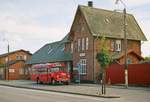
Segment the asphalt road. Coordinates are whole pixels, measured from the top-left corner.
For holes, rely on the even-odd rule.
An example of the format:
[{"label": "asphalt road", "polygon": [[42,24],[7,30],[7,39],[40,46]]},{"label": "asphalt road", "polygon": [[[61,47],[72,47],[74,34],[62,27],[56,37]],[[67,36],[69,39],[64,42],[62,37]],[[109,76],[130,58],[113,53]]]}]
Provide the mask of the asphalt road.
[{"label": "asphalt road", "polygon": [[49,92],[36,90],[24,89],[10,87],[4,86],[0,86],[0,102],[111,102],[109,101],[114,102],[120,102],[119,100],[121,99],[110,99],[100,98],[92,97],[77,95],[65,94],[63,93]]}]

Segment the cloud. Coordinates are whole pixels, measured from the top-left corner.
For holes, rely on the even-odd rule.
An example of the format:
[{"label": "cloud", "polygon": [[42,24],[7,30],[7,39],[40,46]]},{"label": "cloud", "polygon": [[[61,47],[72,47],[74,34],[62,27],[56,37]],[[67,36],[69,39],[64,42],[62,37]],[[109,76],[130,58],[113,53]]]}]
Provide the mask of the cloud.
[{"label": "cloud", "polygon": [[[0,38],[1,40],[4,36],[5,37],[10,40],[11,48],[12,50],[23,49],[21,48],[26,49],[32,51],[30,52],[34,52],[44,45],[44,44],[55,41],[60,40],[69,32],[71,25],[73,21],[74,15],[76,11],[76,8],[78,4],[87,5],[87,0],[70,0],[72,1],[64,0],[32,0],[0,0]],[[149,17],[150,12],[149,10],[150,0],[122,0],[126,3],[127,7],[127,11],[132,13],[137,19],[137,20],[149,41],[150,40],[149,35],[150,15]],[[94,7],[110,9],[114,9],[115,4],[115,0],[93,0],[94,2]],[[150,41],[146,42],[142,45],[142,50],[144,54],[144,56],[149,55],[150,55],[150,52],[145,49],[150,47]],[[6,49],[6,47],[7,43],[0,40],[0,53],[8,51]],[[122,8],[122,4],[118,6]],[[3,32],[7,32],[5,34],[5,36]]]},{"label": "cloud", "polygon": [[[128,6],[136,6],[150,3],[150,1],[148,0],[121,0]],[[117,0],[106,0],[112,3],[113,4],[115,4],[115,1]]]}]

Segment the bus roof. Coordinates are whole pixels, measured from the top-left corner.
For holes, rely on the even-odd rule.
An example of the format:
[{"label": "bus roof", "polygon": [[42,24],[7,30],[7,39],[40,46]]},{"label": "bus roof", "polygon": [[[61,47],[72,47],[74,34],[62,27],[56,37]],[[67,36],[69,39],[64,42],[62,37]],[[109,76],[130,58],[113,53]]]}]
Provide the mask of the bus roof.
[{"label": "bus roof", "polygon": [[65,67],[65,64],[63,63],[47,63],[45,64],[39,64],[33,65],[33,68],[50,68],[61,67]]}]

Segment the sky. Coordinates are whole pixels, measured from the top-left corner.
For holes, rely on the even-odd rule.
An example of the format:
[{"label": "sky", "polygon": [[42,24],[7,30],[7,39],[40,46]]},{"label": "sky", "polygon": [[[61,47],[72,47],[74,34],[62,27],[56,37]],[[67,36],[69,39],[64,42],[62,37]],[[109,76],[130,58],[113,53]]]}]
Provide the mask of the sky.
[{"label": "sky", "polygon": [[[18,50],[20,49],[24,49],[30,51],[32,54],[46,44],[49,43],[60,40],[70,31],[71,26],[74,19],[75,13],[77,9],[78,5],[87,5],[88,0],[0,0],[0,54],[5,53],[7,53],[7,49],[8,41],[10,46],[10,51]],[[142,55],[145,56],[150,56],[150,37],[149,33],[150,31],[149,27],[150,23],[150,0],[121,0],[126,4],[127,12],[133,14],[148,40],[149,41],[143,42],[142,43]],[[124,6],[120,3],[117,5],[115,5],[115,0],[92,0],[95,8],[101,8],[109,10],[113,10],[117,9],[122,10]]]}]

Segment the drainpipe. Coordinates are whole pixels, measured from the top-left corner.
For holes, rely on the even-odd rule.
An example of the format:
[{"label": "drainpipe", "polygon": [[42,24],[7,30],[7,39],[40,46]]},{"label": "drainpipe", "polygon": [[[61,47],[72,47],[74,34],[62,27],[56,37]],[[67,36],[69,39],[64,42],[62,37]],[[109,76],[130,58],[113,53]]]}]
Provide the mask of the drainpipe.
[{"label": "drainpipe", "polygon": [[94,58],[95,60],[95,56],[94,43],[94,36],[93,39],[93,78],[94,84],[96,82],[95,77],[95,63]]}]

